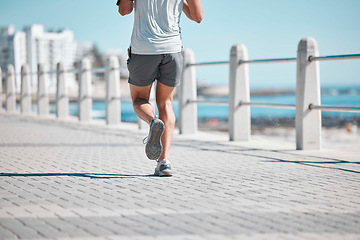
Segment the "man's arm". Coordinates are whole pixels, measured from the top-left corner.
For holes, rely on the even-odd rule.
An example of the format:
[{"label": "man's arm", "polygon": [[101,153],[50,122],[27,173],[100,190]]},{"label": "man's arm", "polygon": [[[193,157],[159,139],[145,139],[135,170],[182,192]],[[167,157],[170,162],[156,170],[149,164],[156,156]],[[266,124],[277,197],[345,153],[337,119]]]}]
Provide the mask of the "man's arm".
[{"label": "man's arm", "polygon": [[199,23],[202,21],[203,17],[203,11],[200,0],[186,0],[188,1],[184,1],[183,5],[183,9],[182,9],[185,14],[189,19]]},{"label": "man's arm", "polygon": [[117,4],[119,7],[118,12],[123,16],[124,16],[131,13],[133,9],[133,0],[118,0]]}]

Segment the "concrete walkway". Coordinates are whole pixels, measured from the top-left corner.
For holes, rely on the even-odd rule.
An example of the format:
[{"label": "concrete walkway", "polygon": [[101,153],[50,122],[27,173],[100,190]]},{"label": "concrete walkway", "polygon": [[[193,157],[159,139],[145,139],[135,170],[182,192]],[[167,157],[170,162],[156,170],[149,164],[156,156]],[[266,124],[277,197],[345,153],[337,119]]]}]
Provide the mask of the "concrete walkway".
[{"label": "concrete walkway", "polygon": [[103,124],[80,124],[70,120],[66,122],[15,115],[0,114],[0,239],[43,239],[47,238],[68,239],[260,239],[360,239],[360,149],[350,152],[339,149],[316,151],[294,151],[294,144],[259,138],[247,143],[229,143],[226,136],[201,133],[195,136],[181,136],[175,133],[171,159],[175,174],[170,178],[153,177],[155,162],[146,159],[142,139],[147,133],[138,130],[135,124],[125,124],[115,127],[108,127]]}]

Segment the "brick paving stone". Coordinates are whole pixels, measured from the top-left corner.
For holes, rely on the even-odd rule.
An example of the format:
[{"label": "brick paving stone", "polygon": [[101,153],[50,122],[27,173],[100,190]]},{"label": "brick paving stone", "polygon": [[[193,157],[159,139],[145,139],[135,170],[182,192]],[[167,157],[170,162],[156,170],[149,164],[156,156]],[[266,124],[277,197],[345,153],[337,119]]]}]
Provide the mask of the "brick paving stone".
[{"label": "brick paving stone", "polygon": [[96,236],[99,237],[104,236],[111,235],[114,233],[110,230],[108,230],[100,226],[90,219],[74,218],[70,218],[72,219],[65,219],[75,225],[82,230],[88,233],[92,236]]},{"label": "brick paving stone", "polygon": [[257,139],[249,143],[228,142],[227,136],[202,133],[190,136],[174,134],[171,159],[175,175],[169,179],[152,176],[156,162],[147,160],[141,142],[147,131],[137,129],[136,124],[124,124],[110,127],[100,123],[82,124],[72,120],[60,121],[45,118],[29,117],[13,114],[0,114],[0,239],[34,238],[83,239],[260,239],[360,239],[360,167],[358,159],[359,149],[343,154],[341,149],[317,151],[298,151],[280,147],[284,143],[278,143],[279,149],[269,149],[269,140]]},{"label": "brick paving stone", "polygon": [[117,222],[109,220],[105,220],[97,223],[104,228],[109,230],[115,234],[122,236],[123,235],[129,236],[137,234],[136,233],[136,232],[133,228],[129,228],[128,226],[118,224]]},{"label": "brick paving stone", "polygon": [[1,239],[18,239],[18,236],[10,230],[2,226],[0,226],[0,235]]},{"label": "brick paving stone", "polygon": [[29,218],[22,218],[18,221],[21,221],[25,226],[34,230],[38,232],[40,235],[45,237],[46,238],[54,238],[65,237],[69,236],[69,233],[64,231],[60,231],[62,230],[55,227],[47,224],[43,221],[39,219]]},{"label": "brick paving stone", "polygon": [[26,226],[18,220],[16,219],[12,219],[6,218],[8,219],[1,219],[0,226],[10,231],[20,238],[40,238],[45,237],[42,235],[34,229],[30,228]]}]

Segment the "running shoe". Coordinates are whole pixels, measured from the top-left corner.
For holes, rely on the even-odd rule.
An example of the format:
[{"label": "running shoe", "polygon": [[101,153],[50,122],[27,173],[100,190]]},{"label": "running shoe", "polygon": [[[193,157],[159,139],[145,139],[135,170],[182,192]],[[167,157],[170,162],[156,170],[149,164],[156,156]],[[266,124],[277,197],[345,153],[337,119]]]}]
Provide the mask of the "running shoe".
[{"label": "running shoe", "polygon": [[155,169],[154,175],[162,177],[165,176],[172,176],[172,173],[170,161],[166,159],[161,160],[163,161],[157,162],[157,167]]},{"label": "running shoe", "polygon": [[145,150],[145,152],[147,156],[150,160],[157,160],[160,156],[162,152],[162,150],[161,137],[164,131],[165,126],[163,122],[158,118],[154,118],[151,122],[150,124],[149,135],[144,139],[144,143],[146,143]]}]

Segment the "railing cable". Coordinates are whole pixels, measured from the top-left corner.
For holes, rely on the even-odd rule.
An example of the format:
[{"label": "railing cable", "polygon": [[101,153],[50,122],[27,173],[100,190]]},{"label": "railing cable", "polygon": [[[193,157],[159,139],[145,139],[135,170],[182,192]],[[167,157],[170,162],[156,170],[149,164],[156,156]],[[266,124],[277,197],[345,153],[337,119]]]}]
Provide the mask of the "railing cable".
[{"label": "railing cable", "polygon": [[217,61],[215,62],[208,62],[194,63],[190,63],[186,65],[186,67],[197,66],[213,65],[225,65],[229,64],[229,61]]},{"label": "railing cable", "polygon": [[346,55],[339,55],[321,56],[316,57],[314,56],[309,56],[308,60],[311,62],[312,61],[336,60],[345,60],[356,59],[360,59],[360,54],[350,54]]},{"label": "railing cable", "polygon": [[240,59],[239,64],[252,63],[250,64],[255,63],[272,63],[289,62],[295,62],[296,60],[296,58],[280,58],[276,59],[262,59],[246,60],[241,60]]},{"label": "railing cable", "polygon": [[228,106],[228,102],[220,102],[212,101],[196,100],[187,100],[186,102],[187,104],[194,103],[202,104],[211,105],[217,105]]},{"label": "railing cable", "polygon": [[344,106],[326,105],[318,105],[310,104],[308,108],[310,109],[308,110],[320,110],[324,111],[341,112],[345,112],[360,113],[360,107],[350,107]]},{"label": "railing cable", "polygon": [[291,104],[282,104],[270,103],[252,102],[241,102],[240,101],[239,106],[246,105],[254,107],[261,107],[274,108],[291,109],[296,109],[296,106]]}]

